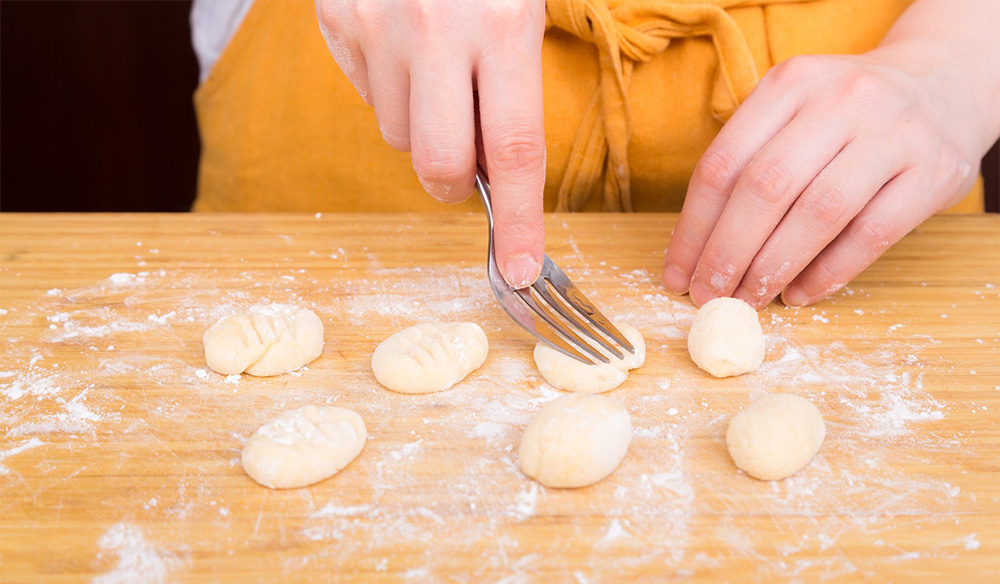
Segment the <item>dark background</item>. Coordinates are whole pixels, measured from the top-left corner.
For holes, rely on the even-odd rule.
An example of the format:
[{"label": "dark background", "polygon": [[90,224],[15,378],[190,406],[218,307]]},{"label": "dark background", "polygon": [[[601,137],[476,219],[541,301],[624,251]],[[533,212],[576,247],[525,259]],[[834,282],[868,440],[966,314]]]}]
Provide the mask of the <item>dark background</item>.
[{"label": "dark background", "polygon": [[[195,195],[199,144],[192,97],[198,81],[198,66],[190,41],[189,0],[106,1],[84,0],[56,1],[0,1],[0,211],[187,211]],[[996,212],[1000,198],[998,148],[996,144],[984,160],[983,171],[987,181],[987,209]]]},{"label": "dark background", "polygon": [[198,82],[198,65],[192,47],[188,20],[190,0],[144,1],[22,1],[0,0],[0,208],[4,211],[187,211],[195,196],[199,142],[193,106],[193,92]]}]

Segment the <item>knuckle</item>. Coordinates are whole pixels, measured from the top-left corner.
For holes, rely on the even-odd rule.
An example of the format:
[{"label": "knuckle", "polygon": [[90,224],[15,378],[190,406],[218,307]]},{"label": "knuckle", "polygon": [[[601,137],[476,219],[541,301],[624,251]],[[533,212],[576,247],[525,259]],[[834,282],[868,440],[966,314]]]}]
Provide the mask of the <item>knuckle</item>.
[{"label": "knuckle", "polygon": [[423,179],[432,182],[449,184],[459,182],[468,176],[474,164],[474,154],[463,149],[445,148],[421,147],[413,150],[412,161],[415,172]]},{"label": "knuckle", "polygon": [[768,159],[754,162],[749,165],[744,175],[749,195],[769,206],[782,200],[787,192],[792,182],[792,175],[786,163],[781,160]]},{"label": "knuckle", "polygon": [[384,9],[381,2],[350,2],[351,8],[356,19],[363,26],[371,26],[381,22],[384,16]]},{"label": "knuckle", "polygon": [[829,184],[818,188],[816,192],[806,194],[803,198],[804,210],[813,223],[817,223],[823,226],[831,226],[841,224],[849,211],[849,200],[845,189],[837,185]]},{"label": "knuckle", "polygon": [[825,294],[831,293],[843,284],[841,276],[826,262],[818,262],[812,266],[808,278],[808,282],[803,282],[807,290],[819,291]]},{"label": "knuckle", "polygon": [[668,253],[673,252],[674,256],[683,255],[681,252],[690,253],[701,248],[704,242],[693,233],[691,229],[686,229],[682,230],[678,229],[674,233],[669,240]]},{"label": "knuckle", "polygon": [[893,222],[890,217],[884,214],[878,213],[861,218],[858,222],[856,228],[856,232],[862,246],[869,251],[876,253],[880,252],[890,245],[894,235],[895,229]]},{"label": "knuckle", "polygon": [[764,78],[769,82],[780,87],[788,87],[798,83],[799,80],[811,70],[814,70],[815,66],[816,57],[809,55],[802,55],[789,58],[777,64],[770,69]]},{"label": "knuckle", "polygon": [[701,281],[710,290],[718,294],[728,294],[735,286],[734,277],[736,272],[735,267],[721,251],[717,250],[707,249],[704,253],[698,264],[695,277]]},{"label": "knuckle", "polygon": [[519,25],[524,23],[530,15],[532,11],[532,2],[521,0],[509,0],[509,1],[485,3],[490,21],[495,23]]},{"label": "knuckle", "polygon": [[950,190],[957,188],[972,174],[972,165],[959,153],[957,149],[949,145],[945,145],[939,158],[936,173],[938,183],[943,185],[945,189]]},{"label": "knuckle", "polygon": [[495,199],[494,210],[495,214],[501,217],[509,225],[521,225],[532,232],[542,224],[542,193],[531,193],[526,196],[503,196]]},{"label": "knuckle", "polygon": [[933,185],[936,202],[935,211],[941,211],[953,205],[962,199],[972,188],[979,173],[979,161],[975,161],[975,165],[971,164],[957,149],[949,145],[944,145],[935,161],[929,164],[928,174]]},{"label": "knuckle", "polygon": [[704,184],[714,191],[729,191],[734,184],[739,172],[739,166],[735,157],[729,149],[721,148],[707,151],[698,163],[694,172],[694,179]]},{"label": "knuckle", "polygon": [[869,71],[861,70],[853,73],[844,80],[841,86],[842,97],[851,101],[866,103],[870,103],[878,101],[885,92],[885,85],[881,78]]},{"label": "knuckle", "polygon": [[768,302],[776,296],[780,290],[779,284],[763,274],[754,273],[753,275],[748,274],[744,279],[742,284],[750,296],[756,301],[762,303]]},{"label": "knuckle", "polygon": [[544,169],[545,163],[545,152],[544,137],[532,131],[519,130],[507,133],[492,143],[489,148],[488,160],[492,171],[515,174],[532,174]]},{"label": "knuckle", "polygon": [[405,11],[407,17],[412,24],[425,33],[432,34],[436,31],[441,20],[441,7],[432,2],[420,1],[412,1],[402,3],[402,7]]},{"label": "knuckle", "polygon": [[539,241],[542,227],[540,221],[535,221],[526,217],[512,216],[507,218],[506,224],[500,229],[505,237],[514,242],[521,242],[521,245]]},{"label": "knuckle", "polygon": [[524,208],[510,208],[505,211],[498,209],[495,215],[497,235],[496,242],[499,252],[507,252],[513,248],[526,249],[541,247],[544,243],[544,229],[542,213],[540,209],[536,212],[530,212]]}]

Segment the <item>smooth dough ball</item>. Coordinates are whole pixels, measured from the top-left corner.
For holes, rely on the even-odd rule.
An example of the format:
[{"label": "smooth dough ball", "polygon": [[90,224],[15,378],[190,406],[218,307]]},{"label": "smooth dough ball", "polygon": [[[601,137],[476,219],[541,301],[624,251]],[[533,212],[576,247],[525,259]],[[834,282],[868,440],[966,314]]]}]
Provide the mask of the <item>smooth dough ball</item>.
[{"label": "smooth dough ball", "polygon": [[778,480],[788,477],[805,467],[822,445],[825,435],[825,425],[819,410],[808,400],[792,394],[773,394],[759,400],[734,416],[729,424],[726,436],[728,451],[737,466],[753,477],[763,480]]},{"label": "smooth dough ball", "polygon": [[318,316],[309,309],[277,304],[254,308],[223,318],[207,330],[203,337],[206,361],[209,367],[220,373],[228,375],[246,373],[256,376],[272,376],[296,370],[313,361],[321,354],[323,347],[323,325]]},{"label": "smooth dough ball", "polygon": [[614,323],[635,349],[634,355],[624,351],[624,360],[608,355],[612,362],[608,364],[584,364],[540,342],[534,347],[534,357],[537,368],[546,381],[557,388],[569,391],[594,394],[609,391],[621,385],[627,377],[629,370],[641,367],[645,360],[645,344],[642,336],[637,329],[627,324]]},{"label": "smooth dough ball", "polygon": [[413,326],[398,332],[381,342],[373,352],[371,364],[373,372],[378,382],[390,390],[411,394],[437,392],[450,388],[482,365],[487,357],[488,343],[486,335],[478,325],[468,322],[452,322],[448,323],[426,323]]},{"label": "smooth dough ball", "polygon": [[694,318],[688,337],[688,347],[692,360],[703,370],[718,378],[738,375],[757,370],[763,361],[765,350],[765,340],[756,311],[744,301],[732,298],[715,298],[701,307]]},{"label": "smooth dough ball", "polygon": [[608,396],[581,394],[571,394],[557,399],[544,407],[528,425],[520,443],[519,458],[521,471],[548,487],[571,488],[591,485],[610,475],[624,458],[632,437],[632,427],[629,415],[623,406]]},{"label": "smooth dough ball", "polygon": [[260,427],[246,442],[241,457],[243,468],[254,481],[269,488],[296,488],[306,486],[333,476],[357,457],[366,442],[367,434],[365,424],[358,414],[350,410],[337,407],[319,407],[311,405],[281,413],[277,418]]}]

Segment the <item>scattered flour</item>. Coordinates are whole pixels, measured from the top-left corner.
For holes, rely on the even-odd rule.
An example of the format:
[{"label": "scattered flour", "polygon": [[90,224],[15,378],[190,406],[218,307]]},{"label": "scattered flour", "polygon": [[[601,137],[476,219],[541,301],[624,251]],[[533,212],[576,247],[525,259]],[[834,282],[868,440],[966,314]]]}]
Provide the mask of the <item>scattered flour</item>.
[{"label": "scattered flour", "polygon": [[467,435],[472,438],[484,438],[488,441],[493,441],[505,437],[512,426],[489,421],[477,423]]},{"label": "scattered flour", "polygon": [[527,486],[520,491],[516,496],[514,504],[509,507],[509,513],[514,517],[520,519],[526,519],[534,515],[538,502],[539,488],[538,484],[534,482],[530,482]]},{"label": "scattered flour", "polygon": [[[842,537],[881,539],[889,550],[898,536],[886,516],[954,517],[974,507],[973,493],[925,474],[907,472],[977,446],[963,436],[916,432],[950,416],[952,406],[924,390],[924,379],[934,375],[937,343],[918,323],[895,324],[883,335],[855,334],[845,321],[865,314],[812,312],[772,306],[763,321],[770,351],[764,366],[755,374],[708,385],[686,358],[683,340],[696,310],[685,300],[660,293],[652,270],[581,265],[570,275],[579,282],[613,278],[622,285],[587,294],[613,318],[637,325],[648,338],[651,371],[659,366],[660,380],[641,370],[612,395],[629,409],[636,431],[628,456],[612,476],[581,493],[545,489],[521,475],[515,450],[520,431],[540,408],[563,394],[545,384],[531,362],[531,346],[495,304],[480,265],[404,269],[376,254],[335,248],[310,260],[366,268],[346,282],[289,267],[290,277],[252,270],[227,272],[232,289],[217,290],[195,271],[118,273],[92,286],[46,295],[34,305],[12,309],[0,326],[6,338],[36,318],[50,327],[39,342],[16,344],[0,363],[1,462],[16,456],[22,465],[35,447],[79,465],[66,471],[39,460],[39,472],[81,472],[91,455],[115,453],[126,471],[130,454],[118,441],[147,445],[167,464],[180,465],[174,442],[224,444],[223,456],[202,460],[149,493],[98,541],[104,572],[94,582],[165,582],[186,566],[178,554],[149,543],[157,534],[139,520],[202,521],[215,531],[210,539],[191,529],[170,549],[206,555],[253,545],[229,531],[249,517],[256,538],[277,538],[304,554],[281,564],[292,579],[303,566],[348,569],[365,557],[367,569],[421,581],[443,581],[448,557],[419,555],[422,565],[401,567],[396,549],[422,549],[446,533],[481,552],[482,573],[507,573],[511,582],[531,581],[533,574],[562,571],[580,582],[602,582],[651,564],[682,576],[714,569],[729,557],[756,563],[758,579],[830,580],[880,568],[874,560],[837,549]],[[247,497],[262,506],[249,508],[216,485],[219,475],[239,473],[239,449],[248,434],[274,413],[309,403],[334,403],[355,409],[365,417],[371,438],[363,455],[334,480],[312,489]],[[346,332],[317,363],[294,378],[255,379],[211,374],[205,368],[199,340],[204,328],[239,307],[271,301],[306,305]],[[398,396],[377,387],[367,363],[339,358],[336,343],[354,343],[353,352],[365,352],[394,330],[441,316],[479,322],[492,340],[488,363],[453,390],[426,396]],[[808,470],[781,483],[752,483],[728,465],[721,440],[728,417],[757,396],[785,388],[807,396],[827,414],[831,438]],[[577,566],[521,546],[518,527],[556,522],[565,523],[550,546],[578,546],[602,560]],[[767,514],[781,536],[762,542],[734,516]],[[716,548],[694,549],[704,516],[720,517]],[[981,543],[974,532],[959,542],[940,542],[948,553],[976,551]],[[896,551],[893,562],[906,562],[940,552],[926,549]],[[752,493],[739,502],[718,497],[738,482]],[[58,367],[65,352],[81,355],[79,372]],[[0,467],[0,481],[14,480],[19,467]],[[432,502],[419,494],[426,488],[449,496]],[[612,547],[619,556],[600,556]]]},{"label": "scattered flour", "polygon": [[961,539],[960,541],[965,550],[976,550],[980,548],[981,542],[977,538],[977,533],[973,533]]},{"label": "scattered flour", "polygon": [[173,554],[158,550],[148,542],[139,528],[129,523],[121,522],[113,526],[101,536],[97,543],[102,550],[98,556],[99,560],[108,555],[115,555],[118,561],[111,570],[94,578],[91,584],[161,584],[167,581],[168,574],[184,563]]},{"label": "scattered flour", "polygon": [[[14,447],[6,450],[0,451],[0,463],[4,460],[27,450],[41,446],[46,443],[37,438],[31,438]],[[0,464],[0,476],[8,474],[12,471]]]},{"label": "scattered flour", "polygon": [[608,526],[608,529],[605,535],[601,541],[603,543],[607,543],[625,537],[628,535],[626,531],[623,527],[619,518],[615,517],[611,521]]}]

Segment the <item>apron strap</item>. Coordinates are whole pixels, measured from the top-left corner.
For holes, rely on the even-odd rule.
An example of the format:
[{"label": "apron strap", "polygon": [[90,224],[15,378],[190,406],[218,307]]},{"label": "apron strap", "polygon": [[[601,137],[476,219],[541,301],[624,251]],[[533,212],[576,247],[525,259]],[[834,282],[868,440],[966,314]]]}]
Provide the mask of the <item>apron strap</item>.
[{"label": "apron strap", "polygon": [[628,150],[633,124],[628,96],[628,91],[634,64],[649,60],[666,49],[672,39],[700,36],[711,36],[718,58],[718,73],[712,96],[712,111],[717,120],[726,121],[758,83],[759,77],[752,52],[743,33],[726,8],[767,4],[761,1],[722,0],[715,2],[690,2],[655,0],[623,2],[613,8],[609,8],[607,0],[548,0],[546,4],[546,28],[558,28],[596,46],[599,57],[600,78],[574,139],[566,172],[559,187],[556,211],[575,211],[583,208],[603,170],[605,179],[603,209],[607,211],[632,211]]}]

